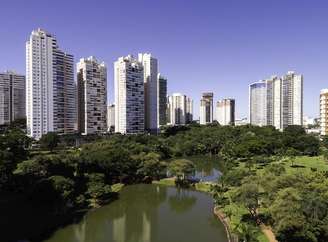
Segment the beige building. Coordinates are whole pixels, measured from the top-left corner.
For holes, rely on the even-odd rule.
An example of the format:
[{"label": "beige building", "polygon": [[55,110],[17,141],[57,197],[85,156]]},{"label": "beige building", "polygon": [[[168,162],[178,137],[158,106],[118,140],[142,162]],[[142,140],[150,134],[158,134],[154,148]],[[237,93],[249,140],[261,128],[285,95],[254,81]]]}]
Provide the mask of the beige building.
[{"label": "beige building", "polygon": [[86,135],[89,134],[102,133],[107,131],[107,69],[104,63],[98,61],[95,57],[90,57],[81,59],[77,66],[77,78],[78,100],[78,131],[82,134]]},{"label": "beige building", "polygon": [[322,89],[320,93],[320,134],[323,135],[328,135],[328,89]]},{"label": "beige building", "polygon": [[235,123],[235,100],[233,99],[222,99],[217,102],[216,109],[216,119],[220,125],[234,125]]}]

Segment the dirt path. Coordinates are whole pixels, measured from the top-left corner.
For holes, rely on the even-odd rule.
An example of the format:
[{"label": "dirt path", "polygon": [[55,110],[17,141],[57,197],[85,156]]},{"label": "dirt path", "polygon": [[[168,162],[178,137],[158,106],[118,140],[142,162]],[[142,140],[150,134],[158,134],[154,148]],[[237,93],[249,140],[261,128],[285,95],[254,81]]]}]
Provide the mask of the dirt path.
[{"label": "dirt path", "polygon": [[276,239],[274,234],[273,233],[271,228],[263,224],[259,226],[261,227],[261,231],[265,234],[269,241],[270,242],[279,242]]}]

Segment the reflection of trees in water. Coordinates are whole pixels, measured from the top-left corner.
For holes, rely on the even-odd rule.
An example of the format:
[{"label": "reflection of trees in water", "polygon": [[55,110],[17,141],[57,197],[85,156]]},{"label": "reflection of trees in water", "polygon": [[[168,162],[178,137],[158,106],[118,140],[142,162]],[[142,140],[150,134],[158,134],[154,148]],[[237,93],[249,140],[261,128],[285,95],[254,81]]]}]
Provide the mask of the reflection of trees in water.
[{"label": "reflection of trees in water", "polygon": [[171,209],[177,213],[183,213],[189,211],[195,204],[197,200],[197,198],[196,197],[191,195],[189,191],[184,189],[177,189],[175,195],[171,196],[168,198],[168,202],[170,206]]},{"label": "reflection of trees in water", "polygon": [[158,222],[158,215],[157,210],[159,205],[166,200],[167,192],[167,188],[163,186],[147,185],[137,185],[133,186],[128,186],[121,192],[119,200],[113,202],[107,206],[96,210],[88,214],[78,225],[73,225],[74,239],[69,239],[70,242],[106,242],[151,242],[153,237],[156,237]]}]

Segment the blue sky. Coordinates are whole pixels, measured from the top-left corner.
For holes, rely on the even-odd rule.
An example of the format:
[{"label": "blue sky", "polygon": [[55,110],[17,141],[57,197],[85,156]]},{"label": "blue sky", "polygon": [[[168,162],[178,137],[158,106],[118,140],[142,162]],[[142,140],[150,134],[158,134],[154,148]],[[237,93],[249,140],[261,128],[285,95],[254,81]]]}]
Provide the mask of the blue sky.
[{"label": "blue sky", "polygon": [[319,112],[319,90],[328,87],[328,1],[322,0],[166,0],[144,0],[132,1],[96,0],[90,1],[78,0],[42,0],[2,0],[0,4],[0,71],[10,69],[25,74],[25,42],[32,30],[40,27],[56,35],[60,48],[74,55],[76,63],[81,57],[93,55],[108,64],[108,80],[109,100],[113,101],[113,62],[120,56],[142,52],[150,52],[159,59],[161,73],[168,78],[168,91],[185,93],[194,99],[194,112],[198,117],[200,96],[203,91],[213,91],[216,99],[227,97],[236,98],[236,107],[237,117],[248,116],[248,85],[255,81],[269,77],[274,74],[281,75],[292,69],[304,75],[304,113],[311,116],[317,116]]}]

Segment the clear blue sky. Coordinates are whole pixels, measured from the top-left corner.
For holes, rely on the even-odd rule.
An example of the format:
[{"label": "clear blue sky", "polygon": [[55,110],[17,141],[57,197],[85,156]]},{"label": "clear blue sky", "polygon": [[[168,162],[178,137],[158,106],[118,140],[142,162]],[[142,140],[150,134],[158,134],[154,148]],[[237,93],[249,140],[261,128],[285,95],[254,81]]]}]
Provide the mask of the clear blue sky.
[{"label": "clear blue sky", "polygon": [[281,75],[290,70],[294,70],[304,75],[304,113],[311,116],[317,116],[319,111],[318,100],[320,89],[328,87],[328,1],[324,0],[183,0],[140,0],[136,1],[126,0],[94,0],[90,1],[80,0],[2,0],[0,6],[0,72],[9,68],[25,74],[25,42],[32,30],[41,27],[56,35],[61,49],[74,55],[76,63],[79,58],[93,55],[108,64],[109,101],[113,101],[113,62],[120,56],[142,52],[150,52],[160,60],[160,72],[169,78],[168,92],[183,92],[194,99],[194,112],[198,117],[200,96],[202,91],[213,91],[216,99],[227,97],[236,97],[237,117],[248,116],[248,84],[257,80],[269,77],[273,74]]}]

